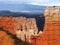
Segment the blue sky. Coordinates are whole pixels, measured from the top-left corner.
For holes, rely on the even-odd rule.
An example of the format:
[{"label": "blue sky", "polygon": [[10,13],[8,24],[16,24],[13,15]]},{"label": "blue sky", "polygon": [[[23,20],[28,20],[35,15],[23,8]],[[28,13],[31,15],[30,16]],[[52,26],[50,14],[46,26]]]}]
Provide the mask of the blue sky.
[{"label": "blue sky", "polygon": [[[31,7],[29,8],[29,6],[25,6],[24,5],[23,6],[19,4],[31,4],[31,5],[38,5],[38,9],[41,9],[39,8],[40,6],[60,6],[60,0],[0,0],[0,10],[10,10],[10,11],[16,11],[16,12],[19,12],[19,11],[23,10],[23,11],[28,9],[33,8],[31,10],[34,9],[34,7]],[[37,8],[35,7],[35,8]],[[39,10],[39,11],[41,11]],[[35,10],[36,10],[36,9]]]},{"label": "blue sky", "polygon": [[49,5],[47,6],[51,5],[55,5],[60,6],[60,0],[0,0],[0,4],[4,3],[9,4],[17,4],[26,3],[24,4],[28,3],[26,4],[38,5]]}]

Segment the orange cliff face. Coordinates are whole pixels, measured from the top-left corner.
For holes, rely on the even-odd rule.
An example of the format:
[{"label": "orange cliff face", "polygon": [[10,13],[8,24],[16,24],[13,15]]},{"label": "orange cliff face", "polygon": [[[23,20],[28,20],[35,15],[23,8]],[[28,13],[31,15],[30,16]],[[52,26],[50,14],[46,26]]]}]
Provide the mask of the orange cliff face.
[{"label": "orange cliff face", "polygon": [[45,10],[44,14],[45,18],[45,23],[43,33],[37,36],[36,39],[32,39],[32,43],[33,43],[37,45],[60,45],[60,7],[47,7]]},{"label": "orange cliff face", "polygon": [[[13,34],[16,34],[17,35],[17,38],[22,39],[22,38],[20,38],[20,37],[23,37],[25,41],[25,37],[24,36],[26,35],[22,31],[21,32],[18,32],[18,30],[25,30],[25,31],[28,31],[29,33],[26,33],[27,37],[26,39],[27,39],[27,41],[29,41],[29,39],[28,38],[31,33],[31,32],[29,32],[30,29],[33,29],[33,32],[37,33],[38,32],[38,29],[36,24],[36,21],[35,18],[28,18],[26,19],[26,17],[11,17],[11,16],[10,17],[3,17],[3,16],[0,16],[0,27],[3,27],[4,30],[7,30]],[[4,36],[2,33],[4,32],[1,32],[2,35]],[[5,42],[6,43],[7,41]],[[2,40],[1,38],[0,38]],[[17,32],[17,33],[16,32]],[[21,33],[22,33],[22,34]],[[34,34],[34,33],[33,33]],[[17,35],[18,34],[18,35]],[[21,36],[22,35],[22,36]],[[20,37],[19,36],[20,36]],[[1,42],[0,42],[1,43]],[[3,44],[2,45],[3,45]]]},{"label": "orange cliff face", "polygon": [[14,29],[16,22],[12,17],[4,17],[0,16],[0,26],[1,26],[5,29],[3,30],[8,30],[13,33],[16,31]]},{"label": "orange cliff face", "polygon": [[[47,39],[47,44],[50,45],[60,45],[60,35],[59,37],[60,33],[60,27],[59,29],[60,25],[60,16],[59,18],[60,12],[60,7],[47,7],[45,11],[45,23],[44,32],[45,36]],[[46,15],[46,13],[47,13],[47,14]]]}]

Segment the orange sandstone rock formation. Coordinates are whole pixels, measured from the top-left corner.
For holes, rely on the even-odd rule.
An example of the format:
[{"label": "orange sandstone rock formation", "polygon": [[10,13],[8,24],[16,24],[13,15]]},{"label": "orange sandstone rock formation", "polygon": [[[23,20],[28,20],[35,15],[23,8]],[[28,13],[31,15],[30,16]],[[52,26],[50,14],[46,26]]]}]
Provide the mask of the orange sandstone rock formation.
[{"label": "orange sandstone rock formation", "polygon": [[32,39],[32,43],[35,43],[37,45],[60,45],[60,7],[54,7],[56,6],[52,7],[48,7],[46,8],[44,13],[45,19],[45,24],[44,29],[42,33],[43,34],[38,35],[35,39]]},{"label": "orange sandstone rock formation", "polygon": [[[38,31],[38,29],[36,24],[36,21],[35,18],[26,18],[26,17],[22,17],[22,16],[21,17],[11,17],[11,16],[10,17],[3,17],[3,16],[0,16],[0,27],[3,27],[4,28],[4,30],[7,30],[13,34],[16,34],[18,38],[20,38],[21,40],[25,40],[25,35],[26,35],[26,39],[29,40],[28,37],[31,37],[31,35],[37,34]],[[19,31],[19,30],[21,30]],[[21,32],[20,32],[21,31]],[[33,32],[32,32],[33,31]]]},{"label": "orange sandstone rock formation", "polygon": [[8,30],[12,33],[16,32],[15,31],[14,29],[16,21],[11,17],[4,17],[0,16],[0,26],[4,28],[4,30]]},{"label": "orange sandstone rock formation", "polygon": [[0,45],[14,45],[14,39],[11,38],[8,34],[3,31],[0,31]]}]

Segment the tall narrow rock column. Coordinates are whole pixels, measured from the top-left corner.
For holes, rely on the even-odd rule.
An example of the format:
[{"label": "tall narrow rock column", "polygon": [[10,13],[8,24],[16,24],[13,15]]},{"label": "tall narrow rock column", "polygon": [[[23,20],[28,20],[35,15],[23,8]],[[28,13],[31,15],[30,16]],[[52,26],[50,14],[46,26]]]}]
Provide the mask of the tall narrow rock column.
[{"label": "tall narrow rock column", "polygon": [[47,45],[60,45],[60,27],[59,29],[60,25],[60,16],[59,18],[60,14],[60,7],[56,7],[54,6],[52,7],[47,7],[45,10],[44,17],[45,15],[45,24],[44,31],[43,31],[45,36],[44,37],[46,40]]}]

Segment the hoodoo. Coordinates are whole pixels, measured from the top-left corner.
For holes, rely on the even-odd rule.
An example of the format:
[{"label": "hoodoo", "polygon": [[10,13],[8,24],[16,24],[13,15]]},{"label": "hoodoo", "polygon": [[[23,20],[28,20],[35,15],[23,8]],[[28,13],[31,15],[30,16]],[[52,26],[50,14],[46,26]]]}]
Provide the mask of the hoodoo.
[{"label": "hoodoo", "polygon": [[52,6],[48,7],[45,9],[44,15],[45,17],[45,22],[44,31],[43,31],[45,36],[44,37],[46,40],[47,45],[58,45],[56,44],[60,45],[60,35],[59,37],[60,33],[60,27],[59,29],[60,25],[60,7],[56,6],[54,6],[50,7]]}]

